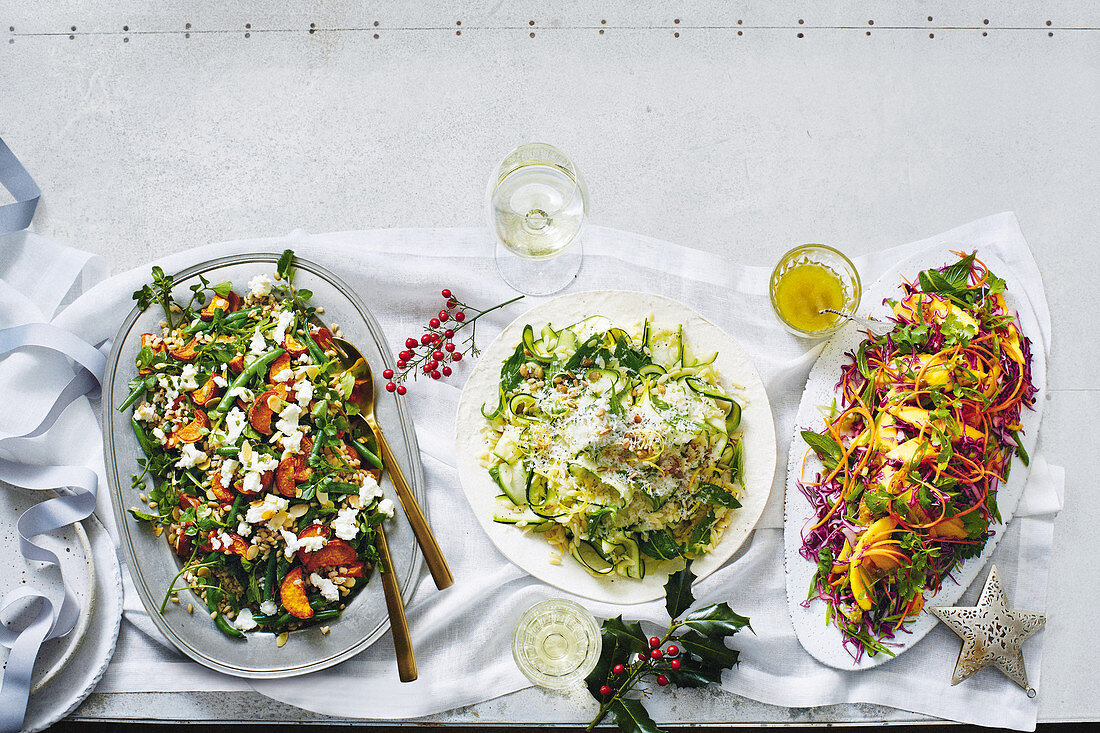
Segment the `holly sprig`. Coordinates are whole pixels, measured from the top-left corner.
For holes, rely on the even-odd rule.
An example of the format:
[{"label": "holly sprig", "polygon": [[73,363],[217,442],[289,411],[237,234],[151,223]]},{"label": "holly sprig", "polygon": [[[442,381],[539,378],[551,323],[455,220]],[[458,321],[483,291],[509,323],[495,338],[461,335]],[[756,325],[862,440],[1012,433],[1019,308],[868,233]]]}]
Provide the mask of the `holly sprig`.
[{"label": "holly sprig", "polygon": [[590,731],[610,713],[622,733],[663,733],[644,708],[643,700],[653,692],[645,683],[652,679],[659,686],[701,687],[720,683],[723,670],[730,669],[739,662],[739,652],[726,646],[725,640],[747,626],[751,629],[748,618],[736,613],[724,602],[703,607],[685,614],[695,601],[691,588],[695,577],[689,560],[684,569],[671,574],[665,586],[666,596],[665,606],[670,618],[668,630],[663,636],[646,637],[639,622],[624,622],[622,616],[604,620],[601,625],[602,651],[595,668],[585,679],[587,688],[600,705],[599,711],[586,729]]}]

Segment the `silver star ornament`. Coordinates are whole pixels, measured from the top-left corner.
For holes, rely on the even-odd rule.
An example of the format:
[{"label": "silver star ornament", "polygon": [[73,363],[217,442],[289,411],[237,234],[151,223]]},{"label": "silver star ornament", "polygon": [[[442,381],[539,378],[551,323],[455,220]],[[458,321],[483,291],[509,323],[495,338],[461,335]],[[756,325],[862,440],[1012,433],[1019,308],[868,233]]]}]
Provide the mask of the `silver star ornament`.
[{"label": "silver star ornament", "polygon": [[959,684],[981,669],[991,664],[1001,670],[1007,677],[1027,691],[1029,697],[1035,697],[1035,690],[1029,687],[1021,648],[1024,641],[1044,627],[1046,620],[1045,614],[1011,609],[995,565],[991,569],[976,607],[934,607],[929,609],[932,613],[963,640],[963,645],[952,676],[952,685]]}]

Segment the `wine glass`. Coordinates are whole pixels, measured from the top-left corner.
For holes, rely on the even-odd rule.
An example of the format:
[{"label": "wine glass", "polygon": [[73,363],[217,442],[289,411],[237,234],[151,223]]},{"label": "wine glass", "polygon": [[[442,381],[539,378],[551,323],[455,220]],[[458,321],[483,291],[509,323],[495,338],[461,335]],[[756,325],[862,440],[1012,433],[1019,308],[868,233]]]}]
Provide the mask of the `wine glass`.
[{"label": "wine glass", "polygon": [[495,261],[502,278],[516,290],[529,295],[544,295],[556,292],[567,286],[576,276],[582,260],[582,250],[579,239],[587,217],[588,197],[585,185],[572,162],[558,149],[546,143],[529,143],[516,148],[503,160],[489,184],[488,205],[490,224],[496,235]]}]

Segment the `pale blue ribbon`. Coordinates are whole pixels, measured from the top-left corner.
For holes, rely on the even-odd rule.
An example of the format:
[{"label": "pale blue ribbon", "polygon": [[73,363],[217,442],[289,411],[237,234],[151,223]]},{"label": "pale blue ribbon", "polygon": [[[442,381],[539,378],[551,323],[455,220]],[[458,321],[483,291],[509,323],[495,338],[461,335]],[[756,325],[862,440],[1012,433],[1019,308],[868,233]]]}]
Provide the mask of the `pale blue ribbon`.
[{"label": "pale blue ribbon", "polygon": [[[30,692],[34,665],[43,642],[69,634],[79,620],[80,606],[63,574],[64,597],[58,609],[46,595],[29,586],[12,589],[0,602],[0,644],[11,649],[0,682],[0,733],[12,733],[23,728]],[[21,515],[17,523],[21,553],[27,559],[61,566],[57,555],[33,541],[38,536],[86,519],[96,510],[97,474],[84,466],[41,466],[0,458],[0,481],[31,490],[56,489],[58,496],[36,504]],[[25,347],[44,348],[64,355],[74,362],[74,376],[60,391],[51,408],[37,426],[22,435],[0,438],[0,447],[15,449],[22,440],[44,435],[73,401],[83,395],[98,396],[106,359],[103,352],[67,331],[44,323],[32,323],[0,330],[0,358]],[[41,190],[5,144],[0,139],[0,182],[15,198],[17,203],[0,206],[0,235],[24,229],[32,219]],[[19,632],[9,627],[7,615],[17,609],[33,617]]]},{"label": "pale blue ribbon", "polygon": [[28,227],[34,215],[41,193],[40,188],[1,138],[0,141],[0,183],[11,193],[16,202],[0,206],[0,235],[18,231]]}]

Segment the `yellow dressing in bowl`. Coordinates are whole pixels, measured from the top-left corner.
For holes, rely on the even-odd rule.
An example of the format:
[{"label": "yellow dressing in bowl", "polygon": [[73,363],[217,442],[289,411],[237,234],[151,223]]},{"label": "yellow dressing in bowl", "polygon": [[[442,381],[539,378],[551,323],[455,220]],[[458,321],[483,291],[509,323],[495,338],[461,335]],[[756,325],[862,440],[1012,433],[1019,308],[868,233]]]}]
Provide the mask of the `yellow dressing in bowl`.
[{"label": "yellow dressing in bowl", "polygon": [[775,288],[776,305],[781,315],[791,326],[806,332],[824,331],[835,325],[839,317],[834,314],[820,312],[826,308],[842,311],[846,300],[843,285],[838,275],[824,266],[809,263],[792,267],[782,274]]}]

